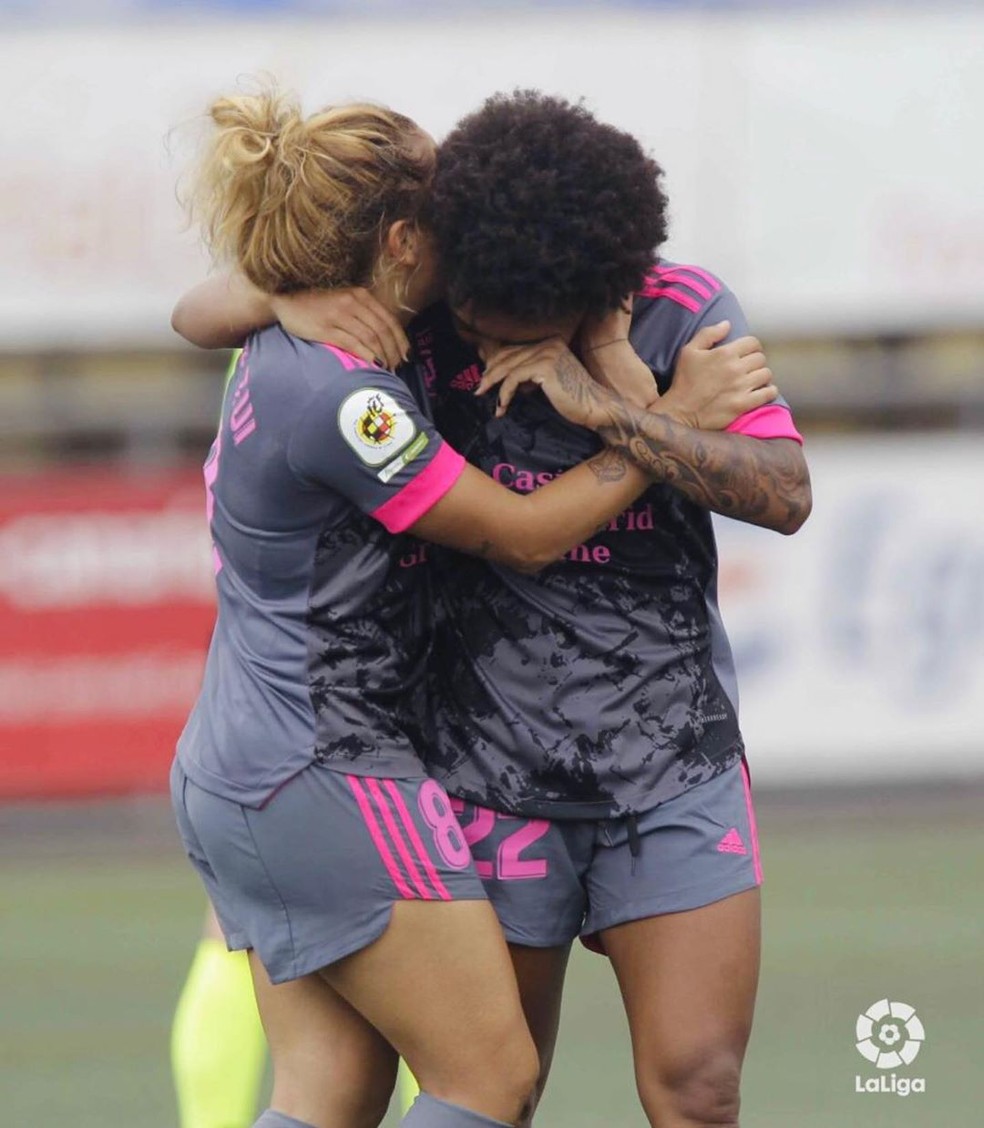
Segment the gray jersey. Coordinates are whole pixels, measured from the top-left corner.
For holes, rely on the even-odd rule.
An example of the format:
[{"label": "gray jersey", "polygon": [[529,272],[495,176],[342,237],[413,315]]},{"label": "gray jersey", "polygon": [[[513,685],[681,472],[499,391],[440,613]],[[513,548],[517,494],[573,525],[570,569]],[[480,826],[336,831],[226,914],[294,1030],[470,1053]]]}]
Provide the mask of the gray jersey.
[{"label": "gray jersey", "polygon": [[314,760],[356,775],[407,777],[423,775],[416,749],[431,613],[421,545],[405,533],[458,479],[464,462],[439,436],[406,381],[331,347],[294,338],[276,327],[251,336],[227,389],[219,432],[205,467],[207,507],[214,547],[218,611],[201,693],[178,744],[178,756],[185,773],[200,787],[250,806],[260,806],[277,787]]},{"label": "gray jersey", "polygon": [[[733,663],[716,604],[717,557],[710,514],[667,485],[655,485],[604,530],[534,577],[449,553],[435,553],[440,612],[432,682],[434,729],[427,767],[451,794],[500,811],[555,818],[602,817],[645,811],[724,771],[742,756]],[[494,397],[471,394],[481,372],[477,356],[454,333],[446,311],[435,309],[413,327],[417,351],[441,432],[475,465],[512,490],[528,493],[599,450],[597,436],[564,421],[540,393],[516,398],[504,419],[494,418]],[[660,263],[636,298],[630,338],[666,390],[680,350],[699,327],[729,318],[732,338],[748,332],[739,304],[718,279],[699,268]],[[787,405],[779,404],[743,416],[731,429],[761,437],[797,437]]]}]

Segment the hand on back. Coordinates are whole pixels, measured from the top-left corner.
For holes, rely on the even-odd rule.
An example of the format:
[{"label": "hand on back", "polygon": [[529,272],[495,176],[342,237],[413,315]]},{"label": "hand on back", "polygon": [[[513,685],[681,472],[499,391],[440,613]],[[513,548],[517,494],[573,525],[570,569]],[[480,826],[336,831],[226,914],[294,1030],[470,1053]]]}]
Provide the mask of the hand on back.
[{"label": "hand on back", "polygon": [[316,290],[273,296],[269,304],[277,319],[287,332],[307,340],[325,341],[355,355],[367,363],[380,363],[392,371],[409,355],[409,344],[405,331],[395,316],[365,288],[350,288],[330,291]]}]

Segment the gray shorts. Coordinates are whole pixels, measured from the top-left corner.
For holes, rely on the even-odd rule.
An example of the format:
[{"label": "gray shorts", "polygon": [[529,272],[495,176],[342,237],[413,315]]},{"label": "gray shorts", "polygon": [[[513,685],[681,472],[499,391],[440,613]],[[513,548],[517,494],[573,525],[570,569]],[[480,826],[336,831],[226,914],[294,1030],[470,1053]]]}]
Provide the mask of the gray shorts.
[{"label": "gray shorts", "polygon": [[595,935],[617,924],[697,908],[762,884],[757,834],[746,765],[742,762],[720,775],[632,819],[549,821],[508,816],[459,800],[452,801],[485,887],[510,943],[539,947],[563,946],[579,935],[588,947],[601,951]]},{"label": "gray shorts", "polygon": [[386,930],[393,903],[402,899],[478,900],[486,897],[444,789],[432,779],[384,779],[343,774],[315,764],[293,777],[258,810],[208,792],[191,782],[176,760],[171,773],[172,802],[185,849],[203,881],[230,949],[255,949],[273,983],[296,979],[368,946]]}]

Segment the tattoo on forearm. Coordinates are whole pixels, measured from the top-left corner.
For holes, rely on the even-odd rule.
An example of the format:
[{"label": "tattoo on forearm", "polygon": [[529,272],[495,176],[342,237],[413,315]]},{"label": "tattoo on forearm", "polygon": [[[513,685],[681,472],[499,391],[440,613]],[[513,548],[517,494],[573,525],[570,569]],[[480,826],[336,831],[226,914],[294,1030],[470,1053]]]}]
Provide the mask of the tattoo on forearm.
[{"label": "tattoo on forearm", "polygon": [[805,520],[811,505],[809,477],[800,448],[793,440],[763,440],[740,435],[693,430],[656,413],[648,413],[621,403],[609,406],[610,424],[600,428],[599,434],[609,445],[625,451],[631,459],[658,480],[670,485],[701,506],[736,519],[786,532],[795,531]]},{"label": "tattoo on forearm", "polygon": [[618,482],[625,478],[627,471],[627,463],[625,455],[619,450],[609,447],[588,461],[588,465],[592,472],[600,483]]},{"label": "tattoo on forearm", "polygon": [[600,390],[588,373],[576,358],[568,352],[564,352],[558,358],[555,365],[555,372],[560,387],[577,405],[596,404],[601,401]]}]

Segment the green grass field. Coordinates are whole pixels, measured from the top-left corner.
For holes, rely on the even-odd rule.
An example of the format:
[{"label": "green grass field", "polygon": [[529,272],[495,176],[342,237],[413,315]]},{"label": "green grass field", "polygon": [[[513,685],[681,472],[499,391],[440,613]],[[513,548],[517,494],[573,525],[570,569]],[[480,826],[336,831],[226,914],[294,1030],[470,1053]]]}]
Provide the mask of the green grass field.
[{"label": "green grass field", "polygon": [[[977,802],[964,797],[841,804],[761,795],[758,802],[766,868],[766,945],[757,1021],[746,1070],[744,1128],[828,1128],[845,1125],[935,1128],[966,1128],[984,1119],[984,1080],[979,1062],[984,1022],[984,831]],[[108,805],[62,813],[0,809],[0,1123],[37,1128],[174,1128],[175,1118],[166,1051],[170,1017],[199,928],[203,900],[193,874],[179,856],[158,803],[122,815]],[[548,1095],[536,1122],[540,1128],[644,1125],[635,1097],[625,1025],[613,979],[604,959],[578,950],[572,964],[560,1043]],[[855,1094],[855,1076],[876,1073],[853,1048],[857,1012],[885,996],[915,1005],[928,1033],[919,1058],[901,1074],[926,1077],[925,1094]]]}]

